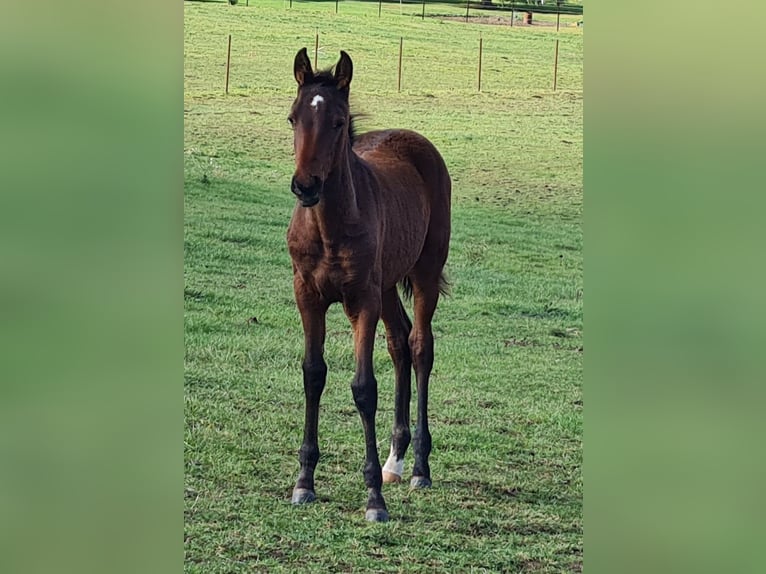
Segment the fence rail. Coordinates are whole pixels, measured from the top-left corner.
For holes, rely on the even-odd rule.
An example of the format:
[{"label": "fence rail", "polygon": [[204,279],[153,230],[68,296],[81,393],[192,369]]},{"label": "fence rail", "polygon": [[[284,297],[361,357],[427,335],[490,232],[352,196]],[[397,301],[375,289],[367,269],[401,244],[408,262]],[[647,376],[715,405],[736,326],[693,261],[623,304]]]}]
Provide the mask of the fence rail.
[{"label": "fence rail", "polygon": [[[541,4],[540,0],[516,1],[489,0],[376,0],[358,0],[378,4],[433,5],[448,5],[457,7],[470,6],[470,10],[477,10],[517,12],[527,12],[545,14],[582,15],[584,11],[582,3],[551,0],[544,0]],[[290,0],[290,4],[326,3],[334,3],[337,9],[340,1],[341,5],[343,0]],[[183,0],[188,1],[237,4],[249,6],[249,0]],[[253,5],[257,5],[257,0],[254,0]]]}]

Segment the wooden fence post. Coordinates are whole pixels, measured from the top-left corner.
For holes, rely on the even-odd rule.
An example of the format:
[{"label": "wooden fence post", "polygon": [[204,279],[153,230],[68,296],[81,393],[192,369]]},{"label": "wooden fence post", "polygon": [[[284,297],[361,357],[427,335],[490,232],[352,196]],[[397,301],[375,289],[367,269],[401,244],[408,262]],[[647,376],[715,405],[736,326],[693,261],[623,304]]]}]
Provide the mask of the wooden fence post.
[{"label": "wooden fence post", "polygon": [[478,68],[478,91],[481,92],[481,84],[482,62],[483,39],[480,33],[479,53]]},{"label": "wooden fence post", "polygon": [[231,43],[231,33],[228,36],[227,60],[226,67],[225,93],[228,94],[229,90],[229,81],[230,65]]},{"label": "wooden fence post", "polygon": [[401,85],[402,65],[402,61],[403,41],[403,37],[400,37],[399,59],[398,68],[398,92],[402,91],[401,90]]}]

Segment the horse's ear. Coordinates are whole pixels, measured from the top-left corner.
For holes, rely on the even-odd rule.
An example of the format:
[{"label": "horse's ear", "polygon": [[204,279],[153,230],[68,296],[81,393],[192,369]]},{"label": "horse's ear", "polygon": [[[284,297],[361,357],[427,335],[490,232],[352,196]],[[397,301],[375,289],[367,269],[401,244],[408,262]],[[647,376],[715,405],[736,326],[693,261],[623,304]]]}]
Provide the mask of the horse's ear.
[{"label": "horse's ear", "polygon": [[347,90],[352,79],[353,71],[353,65],[350,57],[345,51],[341,50],[340,55],[341,53],[340,59],[335,68],[334,76],[337,82],[338,89],[343,90]]},{"label": "horse's ear", "polygon": [[313,78],[313,73],[310,60],[307,53],[307,49],[304,47],[296,54],[294,62],[294,75],[297,82],[301,87],[306,82]]}]

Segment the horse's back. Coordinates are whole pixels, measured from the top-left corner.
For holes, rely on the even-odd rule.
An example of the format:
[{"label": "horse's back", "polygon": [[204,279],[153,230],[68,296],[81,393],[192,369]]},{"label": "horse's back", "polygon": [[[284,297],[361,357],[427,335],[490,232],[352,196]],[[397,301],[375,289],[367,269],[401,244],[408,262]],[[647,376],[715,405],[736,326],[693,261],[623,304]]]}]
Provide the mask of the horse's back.
[{"label": "horse's back", "polygon": [[364,160],[377,172],[389,175],[397,175],[398,179],[412,167],[424,184],[431,203],[439,201],[448,203],[451,190],[451,183],[445,162],[436,147],[425,137],[414,131],[402,129],[388,129],[368,132],[357,136],[353,145],[353,151]]}]

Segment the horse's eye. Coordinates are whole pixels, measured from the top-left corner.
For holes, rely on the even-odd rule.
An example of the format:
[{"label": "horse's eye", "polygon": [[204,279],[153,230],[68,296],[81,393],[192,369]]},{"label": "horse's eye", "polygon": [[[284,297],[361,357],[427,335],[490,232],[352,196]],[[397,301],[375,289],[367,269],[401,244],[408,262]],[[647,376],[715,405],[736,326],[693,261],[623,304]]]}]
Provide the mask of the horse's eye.
[{"label": "horse's eye", "polygon": [[333,123],[333,128],[337,130],[342,128],[345,124],[346,123],[342,120],[338,120]]},{"label": "horse's eye", "polygon": [[295,119],[291,116],[289,116],[288,115],[287,120],[291,127],[294,127],[295,123]]}]

